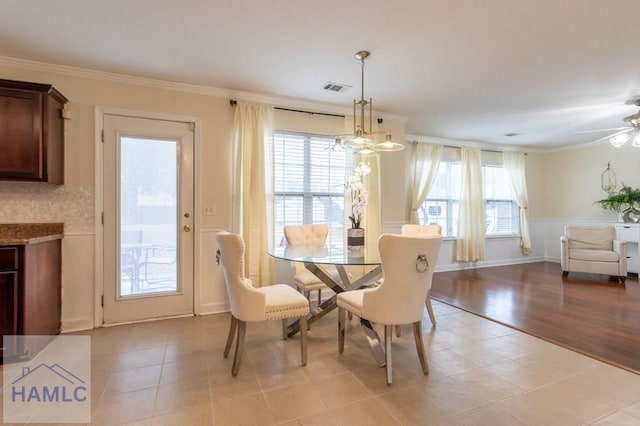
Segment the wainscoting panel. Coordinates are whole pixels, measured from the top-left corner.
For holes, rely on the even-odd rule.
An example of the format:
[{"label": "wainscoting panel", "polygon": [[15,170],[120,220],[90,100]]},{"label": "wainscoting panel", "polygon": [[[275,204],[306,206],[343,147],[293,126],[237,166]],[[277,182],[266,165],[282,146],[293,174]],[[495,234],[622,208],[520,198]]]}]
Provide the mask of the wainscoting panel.
[{"label": "wainscoting panel", "polygon": [[565,227],[569,225],[574,226],[614,226],[615,222],[611,220],[596,219],[590,218],[546,218],[544,231],[546,247],[545,250],[545,260],[560,263],[560,238],[564,233]]},{"label": "wainscoting panel", "polygon": [[[530,220],[533,251],[526,255],[522,255],[520,247],[520,239],[518,236],[498,237],[490,237],[486,239],[486,244],[485,249],[486,259],[475,262],[459,262],[455,261],[455,239],[444,239],[437,262],[436,271],[449,271],[507,265],[512,264],[536,262],[545,260],[545,255],[544,232],[540,231],[545,229],[544,221]],[[382,228],[383,232],[394,233],[400,233],[403,223],[385,223]]]},{"label": "wainscoting panel", "polygon": [[196,314],[208,314],[224,312],[228,312],[230,308],[221,267],[216,264],[216,252],[217,248],[215,236],[221,229],[204,228],[200,230],[199,241],[199,250],[200,256],[198,277],[200,281],[195,287],[200,289],[200,305],[194,307]]},{"label": "wainscoting panel", "polygon": [[67,231],[65,226],[65,233],[62,243],[62,333],[91,329],[94,328],[94,302],[95,287],[94,262],[95,256],[94,251],[95,245],[93,233]]}]

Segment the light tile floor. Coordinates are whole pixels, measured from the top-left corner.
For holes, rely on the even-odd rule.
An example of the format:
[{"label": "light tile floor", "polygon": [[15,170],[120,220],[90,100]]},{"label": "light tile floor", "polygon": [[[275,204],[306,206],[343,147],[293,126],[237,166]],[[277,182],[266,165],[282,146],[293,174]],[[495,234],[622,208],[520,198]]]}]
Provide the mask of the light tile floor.
[{"label": "light tile floor", "polygon": [[446,305],[433,301],[438,323],[433,329],[426,315],[423,330],[431,373],[426,376],[421,373],[410,326],[393,343],[393,385],[386,386],[384,369],[375,367],[364,335],[355,318],[348,327],[344,355],[337,352],[337,314],[333,312],[313,325],[309,333],[309,358],[307,367],[300,366],[299,336],[283,341],[280,337],[280,322],[249,323],[246,339],[246,351],[237,378],[230,375],[232,359],[224,359],[222,354],[228,328],[228,314],[166,320],[99,329],[84,333],[92,335],[92,424],[163,425],[291,425],[308,424],[331,425],[386,425],[409,424],[458,425],[640,425],[640,376],[603,363]]}]

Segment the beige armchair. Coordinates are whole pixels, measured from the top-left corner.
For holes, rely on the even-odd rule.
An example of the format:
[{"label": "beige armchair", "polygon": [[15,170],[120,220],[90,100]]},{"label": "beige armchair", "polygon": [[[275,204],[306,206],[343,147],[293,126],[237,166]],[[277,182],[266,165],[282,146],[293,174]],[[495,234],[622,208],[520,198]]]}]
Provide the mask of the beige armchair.
[{"label": "beige armchair", "polygon": [[616,232],[614,227],[594,227],[566,226],[565,235],[561,236],[561,266],[563,273],[563,277],[567,277],[570,272],[582,272],[608,275],[617,277],[620,283],[625,283],[627,272],[627,265],[626,261],[627,247],[626,241],[616,240]]},{"label": "beige armchair", "polygon": [[340,292],[337,297],[339,324],[339,353],[344,351],[345,313],[349,312],[359,317],[384,326],[386,373],[387,384],[392,384],[392,367],[391,346],[393,326],[412,323],[416,347],[423,372],[428,375],[428,365],[424,351],[421,326],[424,310],[424,301],[431,286],[433,273],[442,241],[442,237],[417,237],[389,234],[384,234],[379,237],[378,243],[384,279],[379,287]]},{"label": "beige armchair", "polygon": [[307,359],[307,316],[309,312],[309,304],[306,298],[287,284],[276,284],[258,288],[254,288],[250,280],[244,276],[244,255],[245,249],[243,240],[240,235],[226,232],[221,232],[216,235],[216,241],[218,245],[217,262],[222,264],[223,273],[231,308],[231,319],[228,337],[223,356],[227,357],[237,329],[236,347],[232,369],[233,377],[237,374],[242,355],[246,330],[246,322],[250,322],[282,319],[282,327],[283,339],[287,339],[287,318],[300,318],[301,348],[302,365],[306,365]]}]

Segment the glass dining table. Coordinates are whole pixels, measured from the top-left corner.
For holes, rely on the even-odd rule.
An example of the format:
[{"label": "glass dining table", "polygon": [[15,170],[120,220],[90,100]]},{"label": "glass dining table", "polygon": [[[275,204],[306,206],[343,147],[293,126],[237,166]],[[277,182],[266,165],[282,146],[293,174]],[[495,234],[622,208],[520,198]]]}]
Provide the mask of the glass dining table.
[{"label": "glass dining table", "polygon": [[[337,294],[346,291],[375,285],[378,279],[382,274],[381,261],[376,247],[366,246],[364,250],[359,252],[352,252],[341,246],[299,246],[275,247],[268,254],[277,259],[303,263],[307,269],[335,292],[333,296],[325,300],[309,312],[308,325],[312,324],[333,310],[337,307]],[[372,323],[365,319],[359,319],[369,343],[373,356],[380,367],[385,365],[384,349],[379,337]],[[353,266],[372,267],[369,271],[353,281],[346,269],[347,266]],[[291,337],[300,331],[299,319],[288,325],[288,336]],[[327,266],[335,266],[341,281],[336,280],[327,270]]]}]

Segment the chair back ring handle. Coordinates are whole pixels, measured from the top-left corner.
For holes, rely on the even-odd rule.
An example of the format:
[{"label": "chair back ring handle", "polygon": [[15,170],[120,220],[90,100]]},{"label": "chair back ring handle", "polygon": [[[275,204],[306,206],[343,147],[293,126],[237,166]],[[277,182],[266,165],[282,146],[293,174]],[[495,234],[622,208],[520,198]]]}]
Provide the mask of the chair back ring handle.
[{"label": "chair back ring handle", "polygon": [[416,269],[418,273],[423,273],[427,271],[429,267],[429,263],[426,255],[424,254],[420,254],[417,256],[416,263]]}]

